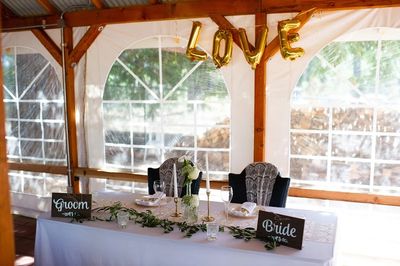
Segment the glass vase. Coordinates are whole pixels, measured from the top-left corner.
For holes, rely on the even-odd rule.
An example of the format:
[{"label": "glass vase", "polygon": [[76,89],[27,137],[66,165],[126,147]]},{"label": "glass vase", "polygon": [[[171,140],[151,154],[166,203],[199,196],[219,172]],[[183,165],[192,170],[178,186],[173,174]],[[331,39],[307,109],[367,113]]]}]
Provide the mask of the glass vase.
[{"label": "glass vase", "polygon": [[183,215],[184,221],[185,221],[189,224],[193,224],[197,222],[198,220],[198,206],[194,206],[183,203]]}]

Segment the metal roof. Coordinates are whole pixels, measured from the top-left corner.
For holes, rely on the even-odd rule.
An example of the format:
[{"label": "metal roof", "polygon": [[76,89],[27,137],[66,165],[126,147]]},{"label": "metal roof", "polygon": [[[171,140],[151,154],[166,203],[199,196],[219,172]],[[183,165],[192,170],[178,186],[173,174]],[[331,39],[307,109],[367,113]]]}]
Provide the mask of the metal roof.
[{"label": "metal roof", "polygon": [[[16,16],[27,17],[49,15],[45,9],[35,0],[0,0],[0,2],[13,12]],[[61,12],[74,11],[84,9],[95,8],[91,0],[48,0],[50,4]],[[138,5],[144,5],[149,4],[149,0],[102,0],[102,2],[106,8],[124,7]],[[174,3],[179,0],[161,0],[158,2],[165,3]]]}]

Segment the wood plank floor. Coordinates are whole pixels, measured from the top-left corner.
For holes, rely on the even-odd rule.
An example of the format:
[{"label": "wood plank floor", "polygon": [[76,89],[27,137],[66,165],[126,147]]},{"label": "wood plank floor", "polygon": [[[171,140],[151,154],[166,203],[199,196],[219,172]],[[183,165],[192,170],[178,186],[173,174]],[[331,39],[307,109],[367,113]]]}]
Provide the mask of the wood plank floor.
[{"label": "wood plank floor", "polygon": [[19,215],[13,215],[14,225],[14,233],[15,241],[16,255],[15,266],[27,266],[34,265],[34,250],[36,227],[36,219],[23,216]]}]

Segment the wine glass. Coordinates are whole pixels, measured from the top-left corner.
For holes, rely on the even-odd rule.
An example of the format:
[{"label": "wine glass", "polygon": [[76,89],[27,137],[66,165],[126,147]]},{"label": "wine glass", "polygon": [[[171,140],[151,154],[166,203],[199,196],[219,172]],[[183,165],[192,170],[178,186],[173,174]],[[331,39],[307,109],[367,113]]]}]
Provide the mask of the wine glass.
[{"label": "wine glass", "polygon": [[161,207],[161,200],[164,194],[165,186],[165,185],[164,181],[159,180],[155,180],[157,181],[154,181],[153,186],[155,193],[156,199],[158,203],[158,215],[161,215],[161,210],[160,205]]},{"label": "wine glass", "polygon": [[233,195],[233,188],[230,186],[222,186],[221,189],[221,198],[225,205],[225,216],[226,224],[228,223],[228,219],[229,205],[232,199]]}]

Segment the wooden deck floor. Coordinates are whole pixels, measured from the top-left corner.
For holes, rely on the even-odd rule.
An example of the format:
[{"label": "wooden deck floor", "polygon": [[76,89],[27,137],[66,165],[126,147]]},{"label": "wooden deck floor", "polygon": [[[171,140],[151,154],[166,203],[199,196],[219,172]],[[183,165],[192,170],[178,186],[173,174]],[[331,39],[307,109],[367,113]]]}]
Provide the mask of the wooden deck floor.
[{"label": "wooden deck floor", "polygon": [[36,227],[36,219],[31,218],[19,215],[13,215],[14,225],[14,233],[15,241],[16,255],[15,266],[27,266],[34,265],[34,250]]}]

